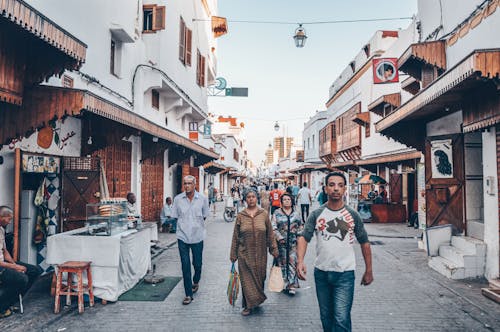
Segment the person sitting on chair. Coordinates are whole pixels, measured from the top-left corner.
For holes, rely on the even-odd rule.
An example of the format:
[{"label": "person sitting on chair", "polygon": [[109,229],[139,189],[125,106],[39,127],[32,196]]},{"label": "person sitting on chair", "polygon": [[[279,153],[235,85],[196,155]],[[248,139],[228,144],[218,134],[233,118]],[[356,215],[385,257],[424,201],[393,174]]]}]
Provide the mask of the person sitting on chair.
[{"label": "person sitting on chair", "polygon": [[16,301],[19,295],[24,295],[34,283],[37,278],[41,275],[42,271],[40,267],[20,262],[16,262],[6,248],[5,241],[5,227],[13,220],[13,213],[12,209],[6,206],[0,206],[0,284],[4,291],[0,298],[0,318],[8,317],[12,314],[11,307]]},{"label": "person sitting on chair", "polygon": [[176,232],[176,228],[177,220],[174,218],[172,218],[172,209],[173,205],[171,196],[166,198],[166,203],[163,207],[160,215],[161,227],[162,232],[169,232],[174,233]]}]

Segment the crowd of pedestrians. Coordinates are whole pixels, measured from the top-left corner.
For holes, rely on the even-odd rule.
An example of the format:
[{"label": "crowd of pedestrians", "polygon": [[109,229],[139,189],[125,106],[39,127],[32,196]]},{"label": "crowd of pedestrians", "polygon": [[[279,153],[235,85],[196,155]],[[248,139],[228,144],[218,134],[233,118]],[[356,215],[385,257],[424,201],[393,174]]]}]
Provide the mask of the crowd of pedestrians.
[{"label": "crowd of pedestrians", "polygon": [[[294,296],[300,287],[299,279],[305,280],[307,275],[304,259],[308,244],[314,235],[316,236],[316,256],[313,273],[322,324],[324,331],[351,331],[351,319],[350,315],[354,293],[355,268],[354,239],[360,244],[365,264],[365,271],[361,281],[361,285],[369,285],[373,280],[371,252],[369,241],[361,219],[357,212],[344,204],[347,182],[343,173],[334,172],[327,175],[322,189],[314,196],[305,181],[300,188],[294,184],[280,189],[278,183],[273,183],[273,188],[255,183],[246,187],[235,184],[231,189],[231,198],[235,207],[243,209],[237,213],[234,227],[229,258],[232,263],[237,262],[241,281],[243,316],[251,315],[256,308],[266,300],[264,285],[266,278],[268,253],[272,256],[281,268],[283,281],[283,293]],[[200,287],[203,245],[206,234],[205,220],[209,213],[209,205],[213,204],[213,194],[208,190],[208,198],[195,191],[196,178],[188,176],[183,179],[184,192],[176,196],[173,202],[170,217],[177,220],[177,235],[184,282],[185,294],[183,304],[188,305],[194,300],[193,295]],[[309,212],[315,196],[320,203],[319,208]],[[194,268],[194,275],[191,269],[191,263]]]}]

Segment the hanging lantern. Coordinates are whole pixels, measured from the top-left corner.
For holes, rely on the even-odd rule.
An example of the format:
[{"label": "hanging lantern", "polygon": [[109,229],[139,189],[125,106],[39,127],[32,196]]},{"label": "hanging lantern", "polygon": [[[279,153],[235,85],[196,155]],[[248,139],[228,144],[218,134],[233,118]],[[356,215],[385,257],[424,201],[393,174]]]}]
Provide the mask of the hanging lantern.
[{"label": "hanging lantern", "polygon": [[295,34],[293,38],[295,42],[295,44],[297,48],[301,48],[305,46],[305,43],[307,38],[305,29],[302,26],[302,24],[299,24],[299,27],[295,30]]},{"label": "hanging lantern", "polygon": [[280,127],[277,121],[276,122],[274,126],[274,130],[276,131],[279,131]]}]

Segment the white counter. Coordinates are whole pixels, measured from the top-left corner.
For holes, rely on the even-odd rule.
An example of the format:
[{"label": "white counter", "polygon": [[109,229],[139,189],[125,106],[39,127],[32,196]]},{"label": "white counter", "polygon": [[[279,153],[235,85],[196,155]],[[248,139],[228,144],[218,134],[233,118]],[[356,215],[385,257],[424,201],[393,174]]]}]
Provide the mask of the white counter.
[{"label": "white counter", "polygon": [[102,299],[115,302],[121,294],[130,289],[146,274],[151,262],[150,246],[152,227],[145,226],[140,230],[132,230],[112,236],[92,236],[72,235],[85,231],[85,228],[79,229],[50,236],[47,240],[47,263],[53,265],[61,264],[67,261],[91,261],[94,295]]}]

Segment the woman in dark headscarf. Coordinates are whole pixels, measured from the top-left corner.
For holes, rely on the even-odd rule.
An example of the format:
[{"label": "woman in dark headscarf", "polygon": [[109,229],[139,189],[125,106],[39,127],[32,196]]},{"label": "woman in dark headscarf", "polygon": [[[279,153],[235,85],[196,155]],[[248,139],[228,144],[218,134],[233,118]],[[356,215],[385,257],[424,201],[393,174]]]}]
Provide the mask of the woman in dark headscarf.
[{"label": "woman in dark headscarf", "polygon": [[278,242],[279,260],[282,271],[283,278],[285,282],[285,292],[293,296],[299,286],[296,270],[297,262],[297,234],[301,232],[303,228],[302,218],[300,212],[294,209],[294,200],[292,195],[286,193],[281,196],[281,208],[276,210],[273,215],[271,221],[276,238]]},{"label": "woman in dark headscarf", "polygon": [[266,278],[267,258],[267,250],[276,258],[278,254],[276,242],[268,213],[257,206],[257,192],[250,188],[244,197],[248,206],[237,215],[233,234],[230,257],[231,262],[238,261],[238,266],[242,290],[242,302],[243,308],[242,315],[246,316],[251,314],[253,309],[258,306],[266,300],[266,296],[264,292],[264,283]]}]

